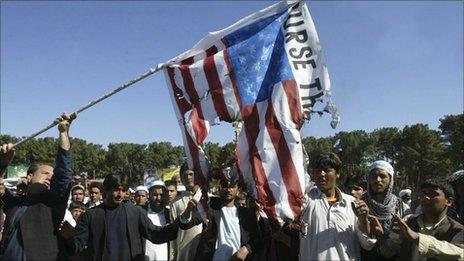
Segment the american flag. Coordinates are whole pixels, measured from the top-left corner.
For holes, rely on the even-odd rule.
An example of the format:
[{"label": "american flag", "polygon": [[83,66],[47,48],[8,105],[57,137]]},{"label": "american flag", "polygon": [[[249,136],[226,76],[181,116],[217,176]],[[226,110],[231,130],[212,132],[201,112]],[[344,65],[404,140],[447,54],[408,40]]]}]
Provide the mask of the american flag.
[{"label": "american flag", "polygon": [[165,71],[165,75],[178,121],[181,129],[189,165],[196,170],[195,179],[198,184],[206,184],[208,168],[207,160],[201,146],[216,120],[239,123],[240,129],[236,146],[237,164],[239,172],[251,191],[261,204],[272,221],[281,223],[285,221],[298,219],[301,211],[302,199],[305,186],[305,160],[300,132],[303,123],[311,111],[315,110],[316,101],[326,101],[325,110],[333,115],[333,124],[339,121],[335,108],[330,101],[330,82],[317,34],[306,4],[300,1],[283,1],[255,13],[220,31],[210,33],[191,49],[168,62]]}]

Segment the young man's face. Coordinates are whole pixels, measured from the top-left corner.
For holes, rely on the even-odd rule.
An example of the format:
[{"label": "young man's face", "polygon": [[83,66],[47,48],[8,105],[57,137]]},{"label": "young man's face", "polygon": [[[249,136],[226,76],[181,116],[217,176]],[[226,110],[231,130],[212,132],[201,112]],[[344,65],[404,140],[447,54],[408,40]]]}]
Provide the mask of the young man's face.
[{"label": "young man's face", "polygon": [[238,186],[236,185],[232,185],[225,187],[221,188],[220,192],[220,196],[223,201],[228,202],[235,200],[236,197],[239,192]]},{"label": "young man's face", "polygon": [[175,198],[177,195],[177,191],[175,186],[172,185],[167,187],[168,195],[169,202],[172,202]]},{"label": "young man's face", "polygon": [[83,213],[85,212],[84,210],[79,208],[74,208],[76,209],[71,209],[70,211],[74,220],[77,221],[78,221],[78,220]]},{"label": "young man's face", "polygon": [[32,184],[38,183],[44,185],[49,191],[50,187],[50,182],[53,175],[53,167],[48,165],[40,165],[37,170],[33,173],[32,174],[30,182]]},{"label": "young man's face", "polygon": [[378,169],[374,169],[370,172],[369,179],[370,187],[374,193],[378,194],[387,192],[390,184],[390,175],[384,170]]},{"label": "young man's face", "polygon": [[92,187],[89,192],[89,196],[91,201],[93,202],[97,202],[100,201],[101,197],[101,193],[100,189],[96,187]]},{"label": "young man's face", "polygon": [[440,215],[444,211],[452,204],[452,198],[447,198],[443,191],[439,188],[427,187],[422,189],[421,188],[420,203],[422,207],[422,211],[425,215],[430,214],[436,216]]},{"label": "young man's face", "polygon": [[335,169],[331,168],[325,169],[326,170],[316,168],[314,170],[313,168],[314,181],[317,187],[323,192],[325,192],[329,190],[334,188],[336,185],[336,181],[338,177],[339,179],[339,174]]},{"label": "young man's face", "polygon": [[84,200],[84,190],[80,189],[81,188],[77,188],[72,191],[72,200],[75,201],[83,202]]},{"label": "young man's face", "polygon": [[106,201],[111,204],[113,205],[117,205],[121,203],[123,200],[126,194],[126,190],[123,186],[119,186],[118,188],[111,189],[106,192]]},{"label": "young man's face", "polygon": [[183,173],[181,173],[181,179],[183,184],[186,188],[188,190],[193,190],[194,186],[194,171],[192,170],[188,170]]},{"label": "young man's face", "polygon": [[242,199],[244,198],[236,200],[235,204],[237,205],[235,206],[246,207],[247,207],[247,203],[246,199]]},{"label": "young man's face", "polygon": [[347,192],[351,195],[357,199],[361,199],[365,191],[364,191],[363,187],[359,186],[355,184],[349,184],[347,187]]},{"label": "young man's face", "polygon": [[148,199],[146,191],[137,191],[135,194],[135,200],[137,205],[144,206],[148,201]]}]

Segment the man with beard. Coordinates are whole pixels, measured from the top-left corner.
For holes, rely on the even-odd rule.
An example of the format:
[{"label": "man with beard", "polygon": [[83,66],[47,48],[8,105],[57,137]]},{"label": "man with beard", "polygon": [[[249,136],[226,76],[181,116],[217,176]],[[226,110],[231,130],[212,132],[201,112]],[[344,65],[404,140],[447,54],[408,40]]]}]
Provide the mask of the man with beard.
[{"label": "man with beard", "polygon": [[[382,160],[378,160],[371,164],[369,168],[370,172],[368,177],[367,190],[363,198],[368,205],[371,215],[377,217],[381,224],[385,235],[387,235],[391,232],[392,222],[392,214],[396,214],[402,218],[411,213],[410,209],[400,198],[393,194],[394,178],[394,170],[390,163]],[[384,257],[379,252],[377,248],[375,248],[370,251],[362,250],[362,255],[363,259],[372,259],[384,260]]]},{"label": "man with beard", "polygon": [[[175,260],[191,260],[194,258],[200,239],[201,233],[203,229],[202,225],[199,224],[186,230],[179,230],[176,240],[173,242],[171,250],[171,258]],[[180,177],[184,186],[187,189],[181,193],[178,200],[175,201],[170,209],[170,214],[171,220],[177,219],[186,209],[190,201],[194,196],[200,188],[194,182],[194,171],[190,169],[186,163],[181,166],[180,173]],[[197,206],[201,209],[201,203]]]},{"label": "man with beard", "polygon": [[103,183],[103,190],[106,196],[102,204],[86,211],[79,221],[75,230],[64,223],[61,228],[61,232],[64,238],[66,238],[70,253],[74,255],[82,251],[87,247],[88,256],[87,260],[144,260],[145,255],[143,239],[147,239],[154,243],[159,244],[168,242],[176,237],[177,233],[177,221],[163,227],[155,226],[147,216],[145,211],[141,208],[130,204],[122,204],[127,187],[122,181],[119,175],[107,174]]},{"label": "man with beard", "polygon": [[[235,205],[236,198],[239,192],[238,183],[238,172],[233,168],[226,168],[220,175],[219,181],[220,189],[220,198],[210,197],[210,221],[207,228],[203,233],[201,241],[194,260],[250,260],[252,255],[258,251],[260,245],[259,232],[256,216],[254,212],[247,208]],[[187,210],[181,215],[181,222],[186,223],[191,217],[191,210],[196,209],[187,207]],[[202,221],[197,211],[195,217],[191,220],[194,224]],[[195,199],[191,199],[190,203],[196,204]]]},{"label": "man with beard", "polygon": [[[464,227],[453,219],[447,216],[447,211],[452,202],[454,197],[454,193],[453,189],[449,183],[440,179],[428,179],[421,185],[420,198],[420,202],[422,209],[422,214],[416,216],[411,215],[403,220],[396,214],[393,215],[393,229],[395,233],[391,233],[388,235],[380,235],[379,238],[380,251],[384,256],[389,257],[399,253],[399,260],[464,260]],[[379,222],[376,222],[380,232],[382,229]]]},{"label": "man with beard", "polygon": [[[60,223],[65,213],[72,180],[72,163],[71,146],[68,132],[71,122],[77,116],[64,114],[57,119],[59,133],[57,157],[55,169],[51,164],[41,163],[32,164],[29,171],[32,175],[26,197],[12,198],[10,192],[0,195],[1,199],[8,206],[4,247],[3,260],[55,260],[65,258],[64,248],[57,232]],[[0,171],[3,175],[5,169],[13,157],[14,151],[11,144],[3,146],[0,150]]]},{"label": "man with beard", "polygon": [[[164,226],[170,223],[169,211],[166,207],[167,199],[167,195],[166,188],[164,182],[160,181],[154,181],[149,187],[149,202],[147,208],[147,214],[148,218],[152,221],[154,225],[159,226]],[[169,260],[169,243],[158,244],[154,244],[146,240],[145,247],[145,259],[153,261],[154,260]]]}]

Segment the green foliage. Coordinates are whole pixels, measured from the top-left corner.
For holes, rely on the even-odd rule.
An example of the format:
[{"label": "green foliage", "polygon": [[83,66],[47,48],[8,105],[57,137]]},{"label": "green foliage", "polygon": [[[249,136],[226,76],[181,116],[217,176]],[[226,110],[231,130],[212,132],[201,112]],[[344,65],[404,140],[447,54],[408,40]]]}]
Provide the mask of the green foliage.
[{"label": "green foliage", "polygon": [[440,119],[441,125],[440,123],[439,129],[440,129],[444,139],[447,157],[450,159],[454,168],[453,170],[458,170],[464,168],[464,113],[459,115],[447,115]]},{"label": "green foliage", "polygon": [[[368,175],[367,165],[375,160],[384,159],[391,162],[397,173],[396,179],[397,187],[415,187],[427,178],[438,176],[444,177],[456,170],[463,168],[464,146],[464,115],[445,115],[440,121],[440,131],[431,130],[426,124],[417,124],[405,127],[401,130],[397,128],[383,128],[377,129],[370,133],[360,130],[348,132],[339,132],[335,136],[318,138],[312,137],[303,138],[302,143],[310,159],[319,153],[336,152],[343,162],[341,184],[348,174]],[[107,149],[97,144],[88,143],[83,139],[72,138],[73,156],[73,169],[75,173],[87,172],[90,178],[100,178],[109,173],[118,173],[123,175],[130,185],[141,184],[145,170],[159,171],[172,165],[181,165],[184,160],[184,150],[182,146],[174,146],[168,142],[154,142],[147,145],[128,143],[115,143],[109,144]],[[57,143],[57,138],[40,138],[30,140],[17,148],[12,164],[16,165],[23,164],[28,165],[35,161],[55,162]],[[213,169],[220,169],[226,166],[232,166],[235,162],[235,144],[231,142],[221,146],[217,143],[207,142],[203,147]],[[0,135],[0,144],[20,141],[18,137],[7,135]]]}]

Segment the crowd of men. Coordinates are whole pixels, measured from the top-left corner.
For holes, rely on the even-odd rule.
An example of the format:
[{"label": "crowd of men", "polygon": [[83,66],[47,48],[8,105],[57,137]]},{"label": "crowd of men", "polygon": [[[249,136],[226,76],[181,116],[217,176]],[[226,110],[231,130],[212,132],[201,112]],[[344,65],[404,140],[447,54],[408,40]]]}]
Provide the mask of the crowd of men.
[{"label": "crowd of men", "polygon": [[[341,174],[342,163],[335,153],[316,155],[313,166],[311,181],[307,183],[302,202],[302,214],[298,219],[279,222],[272,221],[263,210],[263,202],[256,200],[243,184],[234,168],[226,168],[217,175],[217,193],[208,193],[194,182],[194,171],[185,164],[180,168],[180,176],[167,181],[153,181],[145,186],[139,186],[132,190],[125,184],[120,175],[107,174],[102,183],[73,184],[71,143],[69,137],[70,124],[76,115],[63,114],[58,120],[59,141],[56,163],[39,162],[31,165],[26,179],[17,188],[15,193],[6,188],[0,179],[0,201],[4,218],[0,250],[2,260],[443,260],[464,260],[464,215],[463,211],[464,171],[453,173],[448,180],[436,178],[427,180],[414,191],[405,188],[395,195],[395,171],[387,161],[379,160],[370,165],[367,180],[355,175],[348,176],[343,186],[336,186]],[[12,144],[5,144],[0,149],[0,173],[2,178],[14,155]]]}]

